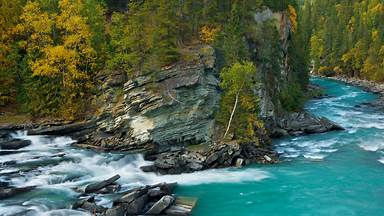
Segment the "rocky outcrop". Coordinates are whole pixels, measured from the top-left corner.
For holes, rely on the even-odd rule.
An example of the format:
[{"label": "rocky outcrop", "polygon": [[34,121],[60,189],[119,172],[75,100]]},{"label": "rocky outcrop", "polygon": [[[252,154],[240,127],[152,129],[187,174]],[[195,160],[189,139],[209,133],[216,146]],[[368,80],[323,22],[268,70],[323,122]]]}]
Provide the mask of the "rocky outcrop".
[{"label": "rocky outcrop", "polygon": [[162,174],[178,174],[204,170],[211,168],[219,168],[235,166],[239,167],[245,165],[252,163],[277,163],[277,155],[270,149],[263,148],[253,143],[238,144],[234,143],[230,144],[215,145],[205,150],[196,151],[184,149],[184,150],[163,153],[156,155],[147,155],[147,159],[151,159],[155,161],[152,165],[141,167],[142,170],[146,172],[154,172]]},{"label": "rocky outcrop", "polygon": [[344,128],[332,121],[326,118],[322,117],[318,117],[311,114],[307,112],[302,112],[298,113],[288,113],[284,116],[279,118],[281,119],[275,124],[277,125],[270,126],[271,130],[270,131],[271,137],[276,138],[289,135],[295,136],[313,134],[318,133],[322,133],[331,131],[344,130]]},{"label": "rocky outcrop", "polygon": [[[173,193],[176,183],[159,183],[161,184],[151,185],[135,188],[122,193],[113,203],[112,208],[107,208],[97,205],[94,195],[89,197],[75,202],[72,207],[74,209],[82,209],[90,212],[96,215],[112,216],[139,215],[152,215],[189,216],[197,200],[192,199],[188,199],[180,197],[176,197]],[[185,200],[194,200],[188,202]]]},{"label": "rocky outcrop", "polygon": [[186,62],[180,62],[149,75],[144,75],[130,80],[124,84],[123,95],[120,103],[116,104],[112,111],[103,114],[97,124],[97,128],[83,143],[90,143],[106,150],[147,150],[156,147],[158,151],[167,151],[173,148],[179,148],[193,144],[212,143],[215,133],[215,113],[219,108],[220,94],[218,72],[216,68],[216,58],[213,48],[209,46],[198,46],[188,51],[193,60]]}]

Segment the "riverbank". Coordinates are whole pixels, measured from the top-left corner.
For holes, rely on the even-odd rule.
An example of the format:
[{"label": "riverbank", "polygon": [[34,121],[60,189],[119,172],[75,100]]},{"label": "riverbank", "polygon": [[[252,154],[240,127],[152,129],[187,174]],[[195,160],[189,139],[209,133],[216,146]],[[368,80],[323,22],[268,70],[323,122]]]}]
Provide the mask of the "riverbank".
[{"label": "riverbank", "polygon": [[338,81],[357,87],[361,88],[365,91],[376,94],[379,96],[376,101],[375,99],[374,101],[368,103],[364,103],[358,106],[368,106],[373,107],[379,109],[384,109],[384,83],[378,83],[373,81],[365,80],[357,78],[340,76],[336,76],[334,77],[321,77],[323,78]]},{"label": "riverbank", "polygon": [[384,84],[366,80],[356,78],[344,77],[340,76],[336,76],[334,77],[322,77],[324,78],[339,81],[358,87],[363,89],[366,91],[371,92],[377,94],[384,95]]}]

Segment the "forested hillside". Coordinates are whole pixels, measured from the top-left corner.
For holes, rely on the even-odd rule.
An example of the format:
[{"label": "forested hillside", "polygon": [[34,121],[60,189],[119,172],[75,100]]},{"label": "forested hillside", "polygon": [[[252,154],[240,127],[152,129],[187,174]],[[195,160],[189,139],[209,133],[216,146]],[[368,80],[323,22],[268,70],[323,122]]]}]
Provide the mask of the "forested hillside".
[{"label": "forested hillside", "polygon": [[[217,115],[218,120],[225,126],[239,128],[238,133],[253,136],[253,128],[261,124],[257,117],[259,112],[258,103],[259,99],[255,94],[255,87],[261,83],[269,90],[273,101],[279,101],[286,110],[297,110],[301,108],[304,89],[307,83],[307,60],[303,58],[305,50],[299,45],[301,41],[298,29],[298,6],[294,0],[286,1],[260,0],[222,0],[206,1],[182,0],[132,1],[128,3],[123,1],[82,0],[28,1],[19,0],[15,1],[3,1],[1,5],[1,31],[0,106],[17,105],[18,112],[31,113],[34,117],[50,116],[68,119],[76,119],[83,116],[85,112],[91,113],[98,108],[97,98],[101,93],[99,76],[108,76],[116,72],[123,72],[129,80],[142,75],[155,76],[161,68],[166,68],[177,62],[190,62],[194,60],[189,48],[204,44],[212,46],[215,50],[219,59],[217,65],[220,70],[223,94],[220,111]],[[279,12],[282,18],[259,22],[255,14],[262,11]],[[283,40],[288,37],[293,40],[288,42]],[[277,85],[280,81],[288,84]],[[289,34],[282,37],[281,32]]]},{"label": "forested hillside", "polygon": [[356,0],[352,1],[348,0],[314,0],[305,2],[302,15],[302,20],[304,40],[306,45],[305,49],[310,50],[310,56],[313,61],[314,71],[324,75],[332,75],[334,74],[362,78],[375,81],[384,82],[384,76],[384,2],[380,0]]}]

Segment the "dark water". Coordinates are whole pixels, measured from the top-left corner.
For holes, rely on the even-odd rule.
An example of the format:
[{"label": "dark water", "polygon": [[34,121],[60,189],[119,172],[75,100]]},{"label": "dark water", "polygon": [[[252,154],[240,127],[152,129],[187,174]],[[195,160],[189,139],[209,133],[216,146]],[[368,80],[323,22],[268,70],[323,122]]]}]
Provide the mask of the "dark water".
[{"label": "dark water", "polygon": [[[70,147],[73,140],[63,137],[54,138],[41,136],[26,136],[21,131],[13,136],[32,140],[33,144],[25,148],[26,152],[7,156],[0,156],[0,162],[17,160],[19,164],[0,167],[0,180],[9,181],[16,186],[38,185],[37,189],[26,194],[9,199],[0,201],[0,215],[12,215],[18,213],[22,215],[88,215],[85,212],[70,210],[71,203],[76,200],[77,194],[71,188],[84,186],[91,182],[108,178],[117,173],[123,177],[118,182],[123,185],[123,191],[138,185],[177,181],[180,185],[177,190],[178,195],[199,197],[199,201],[193,215],[224,215],[304,215],[345,215],[384,215],[384,114],[369,108],[359,108],[355,105],[374,100],[376,96],[345,84],[321,79],[313,79],[313,82],[325,87],[330,98],[310,101],[305,108],[317,115],[325,116],[345,127],[346,131],[284,139],[275,141],[276,150],[282,154],[284,162],[277,165],[253,166],[241,169],[229,169],[215,170],[172,176],[160,176],[141,172],[138,167],[147,164],[140,155],[131,155],[106,153],[102,154]],[[112,196],[100,196],[95,198],[99,204],[110,207]],[[63,158],[52,156],[63,151],[67,155]],[[19,175],[8,175],[13,171],[21,171]],[[33,159],[37,156],[43,158]]]}]

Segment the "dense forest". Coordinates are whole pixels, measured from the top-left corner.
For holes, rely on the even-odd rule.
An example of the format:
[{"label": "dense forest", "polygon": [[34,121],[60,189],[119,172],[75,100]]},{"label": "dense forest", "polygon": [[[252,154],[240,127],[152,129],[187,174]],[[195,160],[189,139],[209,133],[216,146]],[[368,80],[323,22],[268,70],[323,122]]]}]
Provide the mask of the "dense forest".
[{"label": "dense forest", "polygon": [[355,77],[382,82],[384,81],[384,48],[383,44],[384,40],[384,2],[381,0],[315,0],[313,1],[305,1],[302,11],[302,29],[304,38],[305,49],[310,51],[310,57],[313,62],[314,72],[326,75],[344,75],[350,77]]},{"label": "dense forest", "polygon": [[[254,23],[253,15],[256,11],[267,7],[274,11],[281,11],[289,16],[293,32],[297,32],[290,48],[289,65],[296,74],[290,78],[293,84],[284,88],[279,96],[284,106],[289,110],[299,109],[302,102],[302,92],[307,82],[307,62],[304,49],[298,45],[303,41],[298,30],[298,4],[293,0],[282,1],[264,0],[229,0],[197,1],[193,0],[173,1],[166,0],[150,1],[131,1],[127,3],[123,1],[83,0],[56,0],[52,1],[40,0],[30,1],[18,0],[16,1],[2,1],[0,11],[1,16],[0,95],[0,106],[16,105],[19,112],[29,113],[35,116],[52,116],[68,119],[77,119],[86,111],[92,110],[93,100],[97,94],[97,76],[115,71],[124,71],[129,78],[147,74],[154,74],[162,68],[179,61],[189,61],[189,56],[183,48],[200,44],[208,44],[214,47],[222,58],[220,65],[223,91],[222,109],[219,119],[225,125],[232,118],[231,113],[236,101],[237,115],[245,115],[237,117],[242,130],[259,123],[255,117],[257,113],[257,101],[251,89],[257,82],[258,64],[262,67],[268,66],[271,75],[281,71],[280,65],[282,61],[279,35],[274,23],[270,22],[263,23],[255,29],[250,23]],[[253,41],[264,52],[255,57],[249,49],[249,41]]]}]

